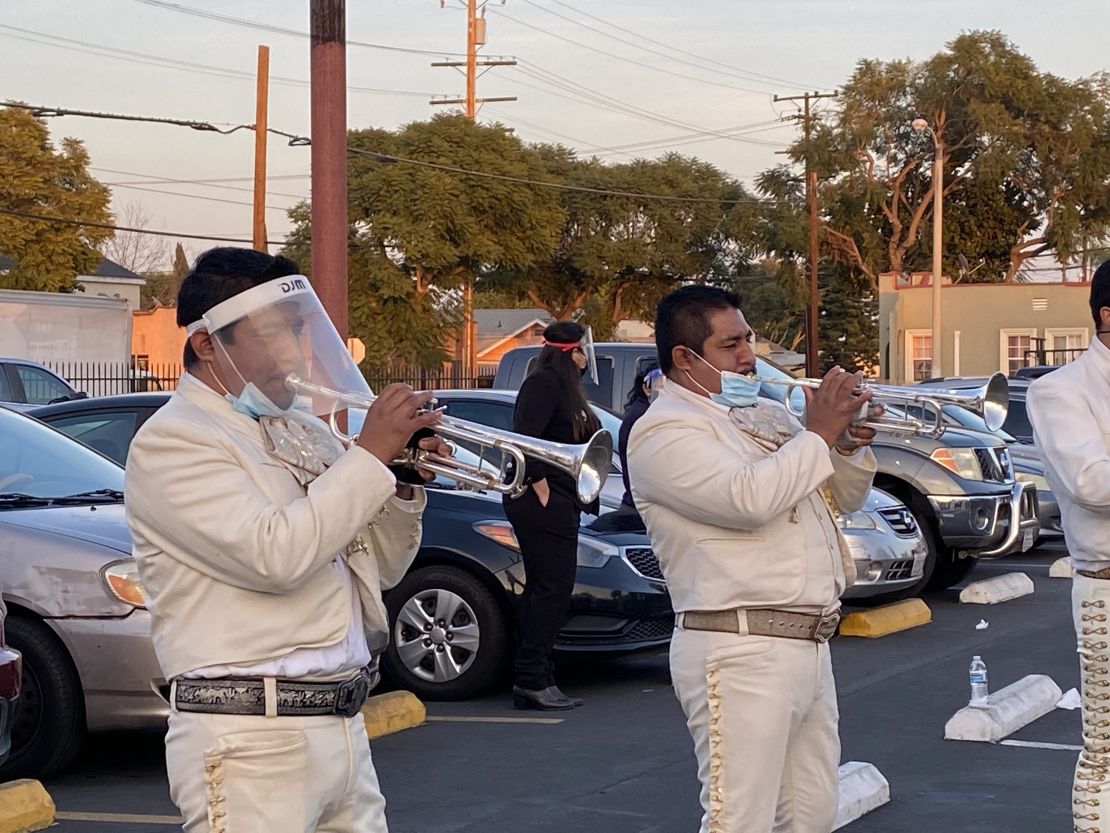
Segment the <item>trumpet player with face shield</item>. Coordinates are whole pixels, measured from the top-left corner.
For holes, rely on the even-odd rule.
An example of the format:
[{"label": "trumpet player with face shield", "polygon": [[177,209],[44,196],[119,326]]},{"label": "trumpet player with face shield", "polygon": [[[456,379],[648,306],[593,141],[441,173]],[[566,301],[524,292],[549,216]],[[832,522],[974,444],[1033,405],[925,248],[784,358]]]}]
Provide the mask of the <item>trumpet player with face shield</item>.
[{"label": "trumpet player with face shield", "polygon": [[853,561],[838,528],[837,513],[857,511],[866,499],[876,468],[872,428],[852,426],[871,407],[859,375],[832,368],[815,390],[806,389],[804,424],[777,402],[759,396],[751,334],[736,295],[714,287],[692,285],[675,290],[658,306],[655,335],[664,382],[660,393],[632,429],[627,451],[632,493],[662,567],[677,618],[670,657],[672,679],[693,739],[701,784],[702,833],[830,833],[838,807],[838,713],[828,640],[836,632],[841,593],[854,577]]},{"label": "trumpet player with face shield", "polygon": [[[186,328],[185,371],[170,401],[145,423],[130,447],[125,483],[127,512],[140,579],[145,587],[156,656],[171,687],[166,753],[171,796],[183,814],[185,833],[247,829],[281,833],[385,833],[384,805],[359,711],[377,680],[376,658],[386,644],[388,627],[381,592],[402,578],[418,548],[425,497],[422,486],[402,482],[390,467],[414,436],[434,428],[440,415],[425,408],[432,395],[392,384],[370,405],[356,443],[341,443],[323,418],[343,418],[342,403],[319,390],[371,393],[306,278],[290,260],[244,249],[218,248],[202,254],[180,286],[177,323]],[[450,449],[433,435],[419,441],[426,450],[450,455]]]}]

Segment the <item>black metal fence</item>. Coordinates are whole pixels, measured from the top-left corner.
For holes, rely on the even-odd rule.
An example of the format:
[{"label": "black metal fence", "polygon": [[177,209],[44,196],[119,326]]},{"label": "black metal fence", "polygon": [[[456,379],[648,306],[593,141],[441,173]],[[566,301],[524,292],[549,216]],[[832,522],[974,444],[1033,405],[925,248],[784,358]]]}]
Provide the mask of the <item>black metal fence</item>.
[{"label": "black metal fence", "polygon": [[[46,366],[65,379],[77,390],[85,392],[91,397],[115,395],[134,392],[174,390],[183,370],[183,365],[170,363],[162,364],[144,363],[137,365],[121,363],[71,362],[46,362]],[[477,376],[464,374],[458,364],[443,368],[430,370],[414,367],[372,369],[364,374],[372,390],[379,391],[389,383],[404,382],[419,390],[471,389],[492,387],[496,368],[480,368]]]},{"label": "black metal fence", "polygon": [[90,397],[114,395],[137,392],[174,390],[183,369],[180,364],[153,364],[133,365],[125,363],[69,362],[46,362],[46,366],[65,379],[77,390],[87,393]]},{"label": "black metal fence", "polygon": [[1070,362],[1084,352],[1086,348],[1047,349],[1040,347],[1025,351],[1024,357],[1026,366],[1058,366]]}]

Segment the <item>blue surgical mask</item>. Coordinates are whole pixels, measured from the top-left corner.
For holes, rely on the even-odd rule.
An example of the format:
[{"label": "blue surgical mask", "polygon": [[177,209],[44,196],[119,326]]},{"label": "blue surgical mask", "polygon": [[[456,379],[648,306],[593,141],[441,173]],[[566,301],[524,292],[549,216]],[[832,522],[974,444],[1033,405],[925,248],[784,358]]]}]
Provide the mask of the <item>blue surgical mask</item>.
[{"label": "blue surgical mask", "polygon": [[695,352],[694,354],[704,363],[720,375],[721,383],[721,393],[711,392],[698,383],[688,372],[687,376],[707,394],[712,401],[726,407],[750,407],[757,404],[761,383],[741,374],[729,371],[720,371],[701,356]]},{"label": "blue surgical mask", "polygon": [[263,417],[275,417],[282,416],[288,412],[279,407],[252,382],[247,382],[238,396],[231,394],[225,387],[213,370],[212,376],[223,390],[223,396],[231,405],[233,409],[249,417],[257,420]]},{"label": "blue surgical mask", "polygon": [[225,393],[225,397],[234,409],[252,418],[257,419],[264,417],[277,417],[282,416],[288,412],[277,406],[252,382],[247,382],[242,391],[237,397],[229,393]]}]

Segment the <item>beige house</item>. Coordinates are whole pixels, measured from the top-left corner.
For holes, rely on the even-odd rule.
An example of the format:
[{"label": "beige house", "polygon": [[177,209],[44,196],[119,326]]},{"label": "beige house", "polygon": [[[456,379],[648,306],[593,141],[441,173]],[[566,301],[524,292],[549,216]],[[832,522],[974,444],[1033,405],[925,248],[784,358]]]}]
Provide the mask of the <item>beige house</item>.
[{"label": "beige house", "polygon": [[[1088,304],[1090,288],[1089,283],[953,284],[945,277],[941,292],[942,366],[940,376],[978,376],[1000,371],[1007,373],[1045,361],[1050,364],[1064,364],[1088,346],[1094,330]],[[906,384],[932,376],[932,290],[930,273],[903,275],[888,273],[880,276],[880,376],[894,384]]]}]

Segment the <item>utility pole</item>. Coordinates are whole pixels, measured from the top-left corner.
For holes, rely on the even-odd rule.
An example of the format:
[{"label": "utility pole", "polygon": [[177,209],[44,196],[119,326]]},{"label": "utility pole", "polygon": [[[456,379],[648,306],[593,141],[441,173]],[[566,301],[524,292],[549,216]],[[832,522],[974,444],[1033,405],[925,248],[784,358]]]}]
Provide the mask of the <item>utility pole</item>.
[{"label": "utility pole", "polygon": [[[485,0],[479,5],[478,0],[460,0],[465,4],[467,13],[467,39],[466,60],[433,62],[430,66],[466,68],[466,89],[464,98],[434,98],[429,103],[433,105],[465,105],[465,115],[472,121],[476,120],[479,104],[490,102],[517,101],[517,96],[477,98],[478,67],[515,66],[517,62],[511,59],[478,60],[478,48],[486,43],[486,21],[484,14]],[[474,280],[470,277],[463,289],[464,320],[458,346],[464,374],[477,377],[477,329],[473,314],[473,300]],[[441,8],[447,0],[440,0]],[[479,17],[479,7],[483,13]]]},{"label": "utility pole", "polygon": [[258,45],[256,101],[255,140],[254,194],[253,203],[253,247],[260,252],[268,252],[265,217],[266,185],[266,163],[268,128],[268,86],[269,48],[265,45]]},{"label": "utility pole", "polygon": [[817,175],[812,163],[811,135],[814,116],[811,111],[811,102],[825,98],[836,98],[839,92],[834,91],[830,93],[808,92],[793,96],[774,96],[774,102],[803,101],[803,113],[800,117],[803,124],[805,143],[806,200],[809,214],[809,294],[806,318],[806,375],[812,378],[818,376],[818,303],[819,299],[818,280],[818,216]]},{"label": "utility pole", "polygon": [[345,0],[311,0],[310,21],[311,53],[310,85],[311,95],[311,263],[313,283],[324,307],[344,342],[348,336],[347,209],[345,28]]}]

